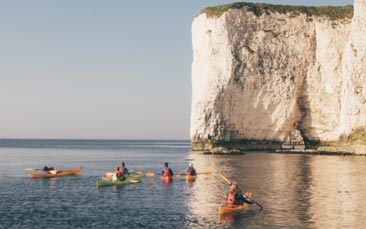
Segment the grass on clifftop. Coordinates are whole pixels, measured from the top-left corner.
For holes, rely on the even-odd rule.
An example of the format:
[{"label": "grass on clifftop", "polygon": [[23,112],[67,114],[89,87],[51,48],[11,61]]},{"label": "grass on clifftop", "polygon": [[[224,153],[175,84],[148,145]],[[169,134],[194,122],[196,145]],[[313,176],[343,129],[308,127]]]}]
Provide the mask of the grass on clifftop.
[{"label": "grass on clifftop", "polygon": [[339,140],[342,142],[351,142],[362,141],[366,143],[366,128],[358,128],[353,131],[353,132],[348,135],[342,135]]},{"label": "grass on clifftop", "polygon": [[252,12],[257,16],[261,16],[263,14],[275,13],[276,12],[281,14],[292,13],[302,13],[308,16],[315,16],[320,17],[325,16],[332,20],[351,18],[353,17],[353,6],[349,5],[340,7],[328,6],[313,7],[301,6],[277,5],[266,4],[262,3],[254,3],[238,2],[236,3],[228,4],[211,7],[204,8],[201,13],[206,13],[207,17],[211,18],[216,17],[220,17],[222,14],[231,9],[240,9],[244,7],[249,11]]}]

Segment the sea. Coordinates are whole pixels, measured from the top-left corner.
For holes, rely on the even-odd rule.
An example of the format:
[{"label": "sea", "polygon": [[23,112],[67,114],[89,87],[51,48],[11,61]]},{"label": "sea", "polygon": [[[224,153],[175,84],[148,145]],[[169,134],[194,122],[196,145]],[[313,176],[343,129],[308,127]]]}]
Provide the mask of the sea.
[{"label": "sea", "polygon": [[[49,140],[1,139],[0,144],[0,228],[185,228],[357,228],[366,228],[366,157],[358,156],[343,156],[284,154],[265,152],[247,152],[243,155],[205,155],[201,152],[191,152],[190,141],[160,140]],[[241,214],[220,216],[218,212],[219,206],[225,201],[229,188],[228,183],[218,174],[222,173],[228,180],[238,182],[244,192],[249,191],[253,193],[252,197],[263,209],[254,204]],[[140,183],[119,187],[97,187],[96,181],[120,164],[124,162],[130,171],[152,172],[155,176],[143,178]],[[78,176],[62,177],[47,179],[29,179],[28,174],[46,166],[51,166],[59,170],[67,170],[83,166],[83,172]],[[176,176],[172,182],[167,184],[160,181],[160,174],[166,161],[175,174],[184,173],[191,162],[200,174],[194,182],[187,183],[183,176]]]}]

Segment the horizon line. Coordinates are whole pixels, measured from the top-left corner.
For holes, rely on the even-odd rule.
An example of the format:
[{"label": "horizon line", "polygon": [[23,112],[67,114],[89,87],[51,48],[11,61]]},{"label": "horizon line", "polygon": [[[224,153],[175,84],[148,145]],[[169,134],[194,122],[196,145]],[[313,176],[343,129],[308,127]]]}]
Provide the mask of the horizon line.
[{"label": "horizon line", "polygon": [[71,140],[78,141],[78,140],[81,141],[83,140],[88,141],[96,140],[105,141],[190,141],[190,139],[128,139],[106,138],[0,138],[0,142],[2,140],[68,140],[73,141]]}]

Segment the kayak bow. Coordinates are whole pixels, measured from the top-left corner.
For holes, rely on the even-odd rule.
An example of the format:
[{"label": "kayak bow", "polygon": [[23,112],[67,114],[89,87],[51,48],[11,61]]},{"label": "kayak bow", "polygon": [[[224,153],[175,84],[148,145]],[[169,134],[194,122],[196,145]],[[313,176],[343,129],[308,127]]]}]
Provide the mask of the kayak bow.
[{"label": "kayak bow", "polygon": [[169,182],[173,181],[173,176],[161,176],[161,181],[165,183],[169,183]]},{"label": "kayak bow", "polygon": [[198,175],[186,175],[185,178],[186,182],[192,182],[196,180],[197,176]]}]

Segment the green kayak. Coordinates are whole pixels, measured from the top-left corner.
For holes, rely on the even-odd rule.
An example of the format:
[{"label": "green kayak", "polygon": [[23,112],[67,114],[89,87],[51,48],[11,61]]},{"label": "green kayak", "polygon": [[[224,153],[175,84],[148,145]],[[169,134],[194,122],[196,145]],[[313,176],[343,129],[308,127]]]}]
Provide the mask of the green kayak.
[{"label": "green kayak", "polygon": [[119,186],[132,184],[139,183],[142,177],[142,175],[137,175],[133,176],[131,175],[127,175],[125,180],[121,181],[103,180],[97,180],[97,186],[100,187],[115,186]]}]

